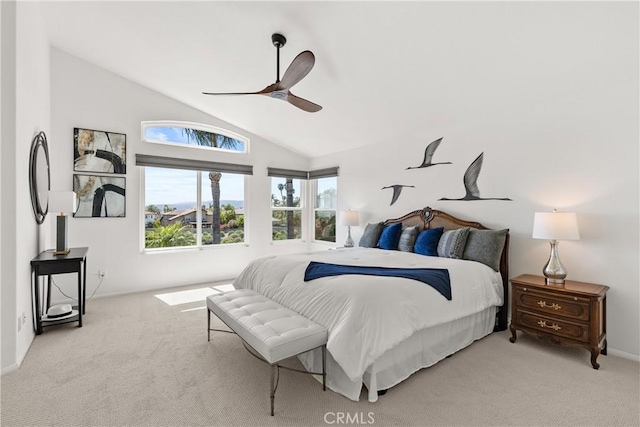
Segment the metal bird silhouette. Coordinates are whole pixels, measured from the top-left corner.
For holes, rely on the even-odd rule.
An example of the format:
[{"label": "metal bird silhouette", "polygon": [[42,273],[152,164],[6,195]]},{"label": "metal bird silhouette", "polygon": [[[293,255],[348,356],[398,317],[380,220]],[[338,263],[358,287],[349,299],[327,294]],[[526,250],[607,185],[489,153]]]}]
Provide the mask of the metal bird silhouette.
[{"label": "metal bird silhouette", "polygon": [[453,199],[446,198],[444,197],[438,200],[445,201],[458,201],[465,200],[463,201],[486,200],[497,200],[510,201],[513,199],[507,198],[480,198],[480,192],[477,185],[477,181],[483,162],[483,153],[481,153],[470,165],[464,174],[463,181],[466,192],[465,196],[461,198]]},{"label": "metal bird silhouette", "polygon": [[426,148],[423,161],[421,165],[414,167],[408,167],[405,169],[413,169],[430,167],[430,166],[442,164],[453,164],[450,162],[442,162],[432,163],[432,159],[434,154],[436,150],[439,146],[443,138],[440,138],[430,143]]},{"label": "metal bird silhouette", "polygon": [[396,202],[400,195],[403,187],[408,187],[415,188],[415,186],[409,185],[390,185],[392,186],[388,186],[381,188],[384,189],[393,188],[393,194],[390,206],[394,204]]}]

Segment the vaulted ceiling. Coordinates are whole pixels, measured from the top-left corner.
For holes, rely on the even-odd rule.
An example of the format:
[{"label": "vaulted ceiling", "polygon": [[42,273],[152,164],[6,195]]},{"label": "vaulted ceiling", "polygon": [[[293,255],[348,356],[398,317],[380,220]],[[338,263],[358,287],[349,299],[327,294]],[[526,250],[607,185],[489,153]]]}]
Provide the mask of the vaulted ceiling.
[{"label": "vaulted ceiling", "polygon": [[[145,1],[137,2],[42,2],[46,26],[52,45],[111,71],[311,158],[375,143],[387,143],[394,147],[409,139],[429,142],[461,123],[485,115],[498,115],[519,105],[541,103],[601,84],[603,74],[616,81],[637,78],[637,64],[624,53],[638,40],[629,40],[629,44],[609,44],[607,35],[615,32],[620,20],[628,20],[625,10],[600,2],[192,2]],[[258,91],[276,80],[275,50],[269,37],[278,31],[289,39],[281,51],[281,74],[300,51],[311,50],[316,56],[315,68],[291,92],[325,107],[319,113],[308,113],[280,101],[261,96],[213,97],[202,95],[202,91]]]}]

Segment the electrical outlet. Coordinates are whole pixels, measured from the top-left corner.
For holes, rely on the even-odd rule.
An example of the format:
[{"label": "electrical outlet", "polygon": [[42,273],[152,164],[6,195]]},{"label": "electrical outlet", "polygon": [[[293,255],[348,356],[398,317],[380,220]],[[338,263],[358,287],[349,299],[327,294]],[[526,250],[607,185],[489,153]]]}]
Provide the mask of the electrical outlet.
[{"label": "electrical outlet", "polygon": [[18,323],[17,328],[18,326],[18,332],[20,332],[22,328],[22,321],[21,317],[18,317]]},{"label": "electrical outlet", "polygon": [[101,279],[102,278],[106,277],[106,270],[104,270],[100,269],[99,271],[98,269],[98,275]]}]

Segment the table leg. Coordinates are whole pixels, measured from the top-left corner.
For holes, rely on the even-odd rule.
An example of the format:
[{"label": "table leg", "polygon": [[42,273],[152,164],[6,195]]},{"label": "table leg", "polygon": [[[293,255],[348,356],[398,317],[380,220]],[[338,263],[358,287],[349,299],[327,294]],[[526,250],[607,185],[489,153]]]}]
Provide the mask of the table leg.
[{"label": "table leg", "polygon": [[37,271],[35,271],[35,275],[33,283],[35,307],[34,306],[35,323],[36,335],[42,334],[42,328],[40,308],[39,282],[38,284],[39,275]]},{"label": "table leg", "polygon": [[78,324],[79,322],[78,327],[82,327],[82,320],[83,308],[82,285],[82,274],[80,270],[78,270]]},{"label": "table leg", "polygon": [[51,292],[52,276],[50,275],[48,275],[47,293],[46,306],[46,311],[47,313],[51,305]]},{"label": "table leg", "polygon": [[83,292],[82,296],[83,302],[82,306],[84,315],[86,312],[86,273],[87,269],[86,262],[86,258],[84,258],[83,261]]}]

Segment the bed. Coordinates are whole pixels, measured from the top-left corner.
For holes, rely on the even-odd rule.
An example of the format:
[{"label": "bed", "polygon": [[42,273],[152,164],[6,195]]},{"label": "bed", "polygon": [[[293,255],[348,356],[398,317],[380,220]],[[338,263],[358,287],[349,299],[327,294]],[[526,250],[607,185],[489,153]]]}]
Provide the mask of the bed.
[{"label": "bed", "polygon": [[[363,385],[368,389],[368,401],[375,402],[380,391],[389,389],[419,370],[432,365],[496,330],[506,330],[507,322],[504,302],[508,300],[508,229],[506,233],[498,265],[493,268],[476,261],[429,256],[414,253],[374,248],[344,248],[326,251],[262,257],[251,262],[234,282],[234,287],[251,289],[327,328],[329,332],[326,361],[328,387],[352,400],[359,400]],[[450,278],[451,300],[447,299],[434,288],[414,280],[404,278],[363,275],[341,275],[304,281],[305,273],[311,262],[365,267],[446,269]],[[401,223],[402,228],[417,226],[420,231],[443,227],[445,231],[469,227],[474,230],[490,230],[480,223],[457,218],[444,212],[427,207],[384,222],[384,226]],[[318,349],[297,356],[308,371],[318,372],[321,367],[322,355]]]}]

